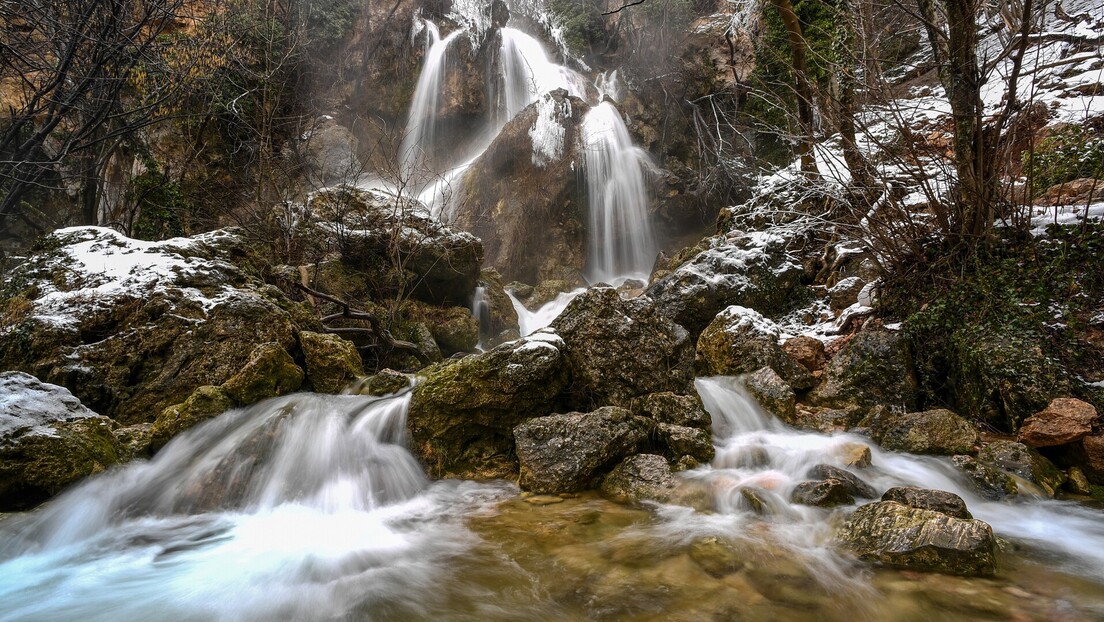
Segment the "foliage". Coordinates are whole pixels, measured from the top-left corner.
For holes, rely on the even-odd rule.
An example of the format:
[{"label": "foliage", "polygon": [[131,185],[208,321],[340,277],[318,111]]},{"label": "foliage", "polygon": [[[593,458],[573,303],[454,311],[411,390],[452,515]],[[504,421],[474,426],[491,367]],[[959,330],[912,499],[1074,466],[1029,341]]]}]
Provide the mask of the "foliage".
[{"label": "foliage", "polygon": [[1049,187],[1082,178],[1091,178],[1104,179],[1104,136],[1081,125],[1064,125],[1042,141],[1034,151],[1028,151],[1023,154],[1023,161],[1025,172],[1032,181],[1034,187],[1040,195]]},{"label": "foliage", "polygon": [[146,171],[135,178],[128,190],[128,198],[137,211],[138,217],[131,231],[133,237],[149,240],[159,240],[184,235],[188,233],[185,225],[193,209],[180,186],[161,170],[156,162],[148,158],[142,158]]}]

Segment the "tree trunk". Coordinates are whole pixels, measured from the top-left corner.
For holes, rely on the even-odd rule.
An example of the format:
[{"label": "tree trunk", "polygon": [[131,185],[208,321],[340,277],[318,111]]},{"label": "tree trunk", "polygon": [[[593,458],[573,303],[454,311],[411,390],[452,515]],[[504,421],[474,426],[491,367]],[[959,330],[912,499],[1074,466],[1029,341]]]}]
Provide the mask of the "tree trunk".
[{"label": "tree trunk", "polygon": [[806,58],[808,47],[798,18],[790,0],[771,0],[779,12],[788,36],[791,53],[791,62],[795,77],[795,89],[797,96],[797,109],[801,135],[799,141],[797,152],[801,160],[802,171],[811,178],[819,176],[813,149],[814,141],[813,95],[811,85],[808,79]]}]

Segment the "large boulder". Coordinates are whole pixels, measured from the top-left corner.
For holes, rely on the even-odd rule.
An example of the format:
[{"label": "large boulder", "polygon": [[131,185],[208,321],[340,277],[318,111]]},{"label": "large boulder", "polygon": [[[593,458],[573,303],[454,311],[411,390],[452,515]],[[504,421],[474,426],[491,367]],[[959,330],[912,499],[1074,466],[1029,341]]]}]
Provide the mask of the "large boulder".
[{"label": "large boulder", "polygon": [[296,391],[300,388],[305,377],[303,370],[297,366],[289,354],[278,343],[270,342],[256,347],[241,370],[222,385],[224,391],[237,405],[248,405],[262,400]]},{"label": "large boulder", "polygon": [[966,476],[970,479],[976,491],[984,497],[993,500],[998,500],[1018,494],[1018,487],[1015,480],[1007,473],[995,467],[979,461],[976,457],[967,455],[956,455],[951,458],[952,463]]},{"label": "large boulder", "polygon": [[322,248],[313,249],[315,253],[324,253],[335,242],[343,262],[372,282],[377,297],[395,297],[407,293],[422,301],[440,305],[469,305],[480,277],[484,247],[476,236],[443,224],[420,202],[376,189],[366,190],[342,186],[320,191],[312,195],[306,206],[307,216],[297,233]]},{"label": "large boulder", "polygon": [[539,493],[556,493],[577,491],[592,488],[604,474],[625,457],[634,453],[647,440],[650,427],[648,420],[633,415],[626,409],[608,406],[589,413],[574,413],[533,418],[514,428],[520,472],[520,484],[524,489]]},{"label": "large boulder", "polygon": [[549,414],[556,405],[556,398],[569,382],[563,339],[546,329],[523,339],[501,345],[487,352],[441,363],[421,371],[422,378],[414,387],[408,419],[412,438],[412,449],[431,473],[438,476],[475,477],[506,477],[516,474],[513,429],[524,420]]},{"label": "large boulder", "polygon": [[585,102],[560,90],[544,95],[508,122],[488,148],[473,163],[461,179],[453,210],[456,225],[480,237],[486,250],[486,263],[497,270],[508,281],[536,283],[550,279],[563,279],[575,283],[581,281],[586,236],[583,221],[584,207],[580,205],[581,189],[577,171],[581,121],[588,108]]},{"label": "large boulder", "polygon": [[234,407],[234,402],[222,388],[211,386],[198,387],[182,404],[167,407],[155,420],[150,430],[150,448],[156,450],[167,444],[172,437],[202,422],[222,414]]},{"label": "large boulder", "polygon": [[995,553],[996,543],[990,526],[982,521],[958,518],[928,509],[915,508],[895,501],[880,501],[859,507],[842,527],[838,536],[841,543],[861,559],[896,568],[944,573],[965,576],[992,576],[995,572]]},{"label": "large boulder", "polygon": [[791,386],[798,389],[809,389],[814,383],[813,377],[809,370],[792,358],[780,345],[781,329],[773,322],[765,318],[755,310],[736,305],[723,309],[702,332],[697,341],[695,366],[699,375],[736,375],[754,372],[763,367],[770,367]]},{"label": "large boulder", "polygon": [[705,429],[711,429],[711,416],[704,408],[700,399],[697,395],[682,395],[671,392],[658,392],[633,399],[630,408],[633,414],[649,418],[658,423],[663,423]]},{"label": "large boulder", "polygon": [[800,264],[785,252],[786,240],[780,236],[764,234],[710,239],[709,246],[665,276],[652,283],[646,292],[676,322],[696,336],[723,310],[734,304],[766,313],[780,312],[793,305],[803,272]]},{"label": "large boulder", "polygon": [[334,394],[339,393],[357,379],[364,375],[363,363],[355,345],[351,342],[337,335],[303,331],[300,334],[300,344],[305,358],[306,378],[316,392]]},{"label": "large boulder", "polygon": [[299,326],[314,326],[315,318],[302,304],[289,301],[280,291],[258,281],[231,263],[248,255],[241,237],[229,230],[153,243],[127,238],[108,228],[81,227],[58,230],[39,243],[37,253],[7,274],[0,288],[0,304],[7,308],[0,330],[0,368],[21,370],[68,388],[89,408],[124,424],[150,422],[167,407],[182,403],[198,386],[220,386],[249,364],[258,345],[274,343],[287,352],[296,353]]},{"label": "large boulder", "polygon": [[810,401],[819,405],[838,407],[852,405],[868,408],[879,404],[911,410],[917,405],[917,384],[911,354],[906,340],[896,331],[874,329],[859,332],[831,359],[824,371],[823,382],[810,393]]},{"label": "large boulder", "polygon": [[32,507],[81,479],[105,469],[120,460],[125,452],[112,432],[115,426],[112,421],[89,410],[65,388],[41,382],[29,374],[18,372],[2,372],[0,376],[0,511],[13,511]]},{"label": "large boulder", "polygon": [[1051,401],[1045,409],[1036,413],[1024,421],[1018,433],[1018,440],[1029,447],[1047,447],[1068,444],[1079,440],[1091,434],[1094,426],[1099,420],[1097,410],[1092,404],[1073,398],[1058,398]]},{"label": "large boulder", "polygon": [[651,454],[637,454],[626,458],[619,464],[603,479],[600,490],[603,496],[616,502],[635,504],[644,501],[666,501],[671,498],[677,486],[676,480],[668,463],[662,456]]},{"label": "large boulder", "polygon": [[414,300],[408,300],[400,305],[400,309],[407,321],[423,323],[428,329],[442,354],[447,356],[460,352],[474,352],[479,342],[480,332],[479,324],[471,310],[465,307],[438,307]]},{"label": "large boulder", "polygon": [[1066,478],[1065,474],[1049,460],[1037,451],[1021,443],[1005,440],[998,440],[984,444],[977,457],[980,462],[1012,475],[1024,481],[1039,487],[1047,496],[1053,497]]},{"label": "large boulder", "polygon": [[745,378],[745,385],[748,391],[763,408],[788,423],[793,423],[795,419],[796,409],[795,405],[796,397],[792,388],[770,367],[764,367]]},{"label": "large boulder", "polygon": [[871,425],[871,437],[886,449],[922,454],[952,455],[973,453],[980,442],[979,432],[971,423],[947,409],[936,409],[928,411],[900,414],[885,410],[875,417]]},{"label": "large boulder", "polygon": [[915,508],[934,511],[961,519],[971,519],[972,517],[963,499],[956,494],[944,491],[911,487],[895,487],[886,491],[881,497],[881,501],[894,501]]},{"label": "large boulder", "polygon": [[588,290],[575,298],[551,325],[563,339],[566,357],[572,373],[571,408],[583,410],[602,405],[629,406],[633,398],[650,393],[666,391],[688,393],[692,390],[693,372],[693,345],[686,330],[663,316],[655,304],[645,296],[625,300],[614,288],[596,287]]}]

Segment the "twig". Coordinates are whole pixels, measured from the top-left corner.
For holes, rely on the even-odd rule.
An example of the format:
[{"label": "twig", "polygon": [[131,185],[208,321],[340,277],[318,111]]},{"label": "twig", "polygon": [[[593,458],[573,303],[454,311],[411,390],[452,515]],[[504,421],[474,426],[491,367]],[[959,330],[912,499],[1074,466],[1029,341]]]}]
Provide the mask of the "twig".
[{"label": "twig", "polygon": [[[427,355],[423,352],[412,342],[396,339],[375,315],[360,310],[352,309],[348,303],[335,297],[315,290],[301,283],[296,283],[297,287],[307,294],[315,298],[336,304],[343,309],[341,313],[330,314],[320,319],[325,332],[335,334],[369,334],[373,335],[388,348],[409,352],[426,365],[432,362]],[[371,329],[351,327],[331,327],[326,324],[340,318],[367,321],[371,325]]]}]

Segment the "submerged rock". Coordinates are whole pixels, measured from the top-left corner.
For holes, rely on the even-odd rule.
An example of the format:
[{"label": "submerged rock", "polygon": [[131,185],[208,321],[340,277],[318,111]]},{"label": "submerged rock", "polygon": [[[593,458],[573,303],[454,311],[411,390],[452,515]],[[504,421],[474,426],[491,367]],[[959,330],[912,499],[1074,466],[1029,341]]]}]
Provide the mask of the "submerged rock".
[{"label": "submerged rock", "polygon": [[299,337],[302,350],[305,358],[306,378],[316,392],[334,394],[339,393],[355,380],[364,375],[363,363],[355,345],[351,342],[336,335],[302,331]]},{"label": "submerged rock", "polygon": [[1018,493],[1018,487],[1014,479],[1008,474],[996,468],[978,461],[975,457],[966,455],[958,455],[951,458],[953,464],[970,478],[979,494],[989,499],[998,500]]},{"label": "submerged rock", "polygon": [[831,360],[825,369],[822,383],[810,393],[810,402],[820,405],[839,407],[853,405],[869,408],[878,405],[912,409],[917,405],[917,384],[911,354],[904,338],[898,332],[885,330],[864,330],[855,335]]},{"label": "submerged rock", "polygon": [[661,456],[653,454],[637,454],[626,458],[611,471],[603,480],[600,488],[602,495],[611,500],[620,503],[636,504],[645,501],[666,501],[671,498],[676,487],[676,481],[667,460]]},{"label": "submerged rock", "polygon": [[896,568],[969,576],[992,576],[995,572],[995,553],[996,543],[990,526],[982,521],[956,518],[940,512],[910,507],[895,501],[880,501],[859,507],[843,526],[838,536],[841,543],[864,560]]},{"label": "submerged rock", "polygon": [[746,565],[749,552],[742,549],[730,540],[709,536],[693,541],[688,550],[689,557],[705,572],[715,577],[722,577],[738,571]]},{"label": "submerged rock", "polygon": [[514,450],[513,428],[524,420],[549,414],[556,405],[556,398],[568,384],[568,370],[563,352],[563,339],[547,329],[520,340],[501,345],[487,352],[441,363],[423,370],[422,379],[414,388],[409,413],[409,424],[412,436],[412,449],[431,473],[442,476],[471,477],[507,477],[516,473],[517,464],[512,457]]},{"label": "submerged rock", "polygon": [[856,497],[871,498],[877,498],[877,491],[858,476],[846,470],[829,465],[822,464],[812,467],[805,476],[818,480],[835,480],[840,482],[848,494]]},{"label": "submerged rock", "polygon": [[89,410],[65,388],[42,382],[28,374],[20,372],[2,372],[0,376],[0,511],[12,511],[30,508],[87,476],[100,472],[120,460],[127,453],[112,432],[114,425],[112,421]]},{"label": "submerged rock", "polygon": [[881,497],[881,501],[894,501],[915,508],[934,511],[959,519],[973,519],[962,498],[953,493],[939,490],[926,489],[915,487],[895,487],[886,491]]},{"label": "submerged rock", "polygon": [[1030,447],[1045,447],[1068,444],[1079,440],[1091,434],[1093,430],[1093,425],[1099,421],[1098,414],[1094,406],[1086,402],[1072,398],[1058,398],[1051,401],[1047,407],[1024,421],[1018,433],[1018,441]]},{"label": "submerged rock", "polygon": [[765,318],[754,310],[739,306],[730,306],[717,315],[703,331],[697,341],[695,366],[699,375],[735,375],[751,373],[765,366],[772,369],[791,386],[798,389],[807,389],[813,385],[813,376],[806,368],[795,361],[779,344],[781,329],[773,322]]},{"label": "submerged rock", "polygon": [[590,413],[572,413],[564,415],[553,415],[531,419],[513,428],[520,469],[520,485],[525,489],[537,493],[572,492],[592,488],[600,476],[614,464],[637,450],[647,439],[649,425],[647,420],[633,415],[626,409],[615,407],[604,407]]},{"label": "submerged rock", "polygon": [[580,410],[600,405],[629,406],[633,398],[651,393],[667,391],[686,394],[692,390],[693,345],[686,330],[663,316],[653,302],[644,296],[625,300],[614,288],[594,287],[576,297],[552,324],[553,329],[563,338],[565,355],[571,369],[572,379],[570,398],[572,407]]},{"label": "submerged rock", "polygon": [[873,439],[887,449],[919,454],[951,455],[973,453],[980,440],[980,436],[976,428],[963,418],[946,409],[936,409],[928,411],[900,414],[884,411],[874,418],[871,429]]}]

